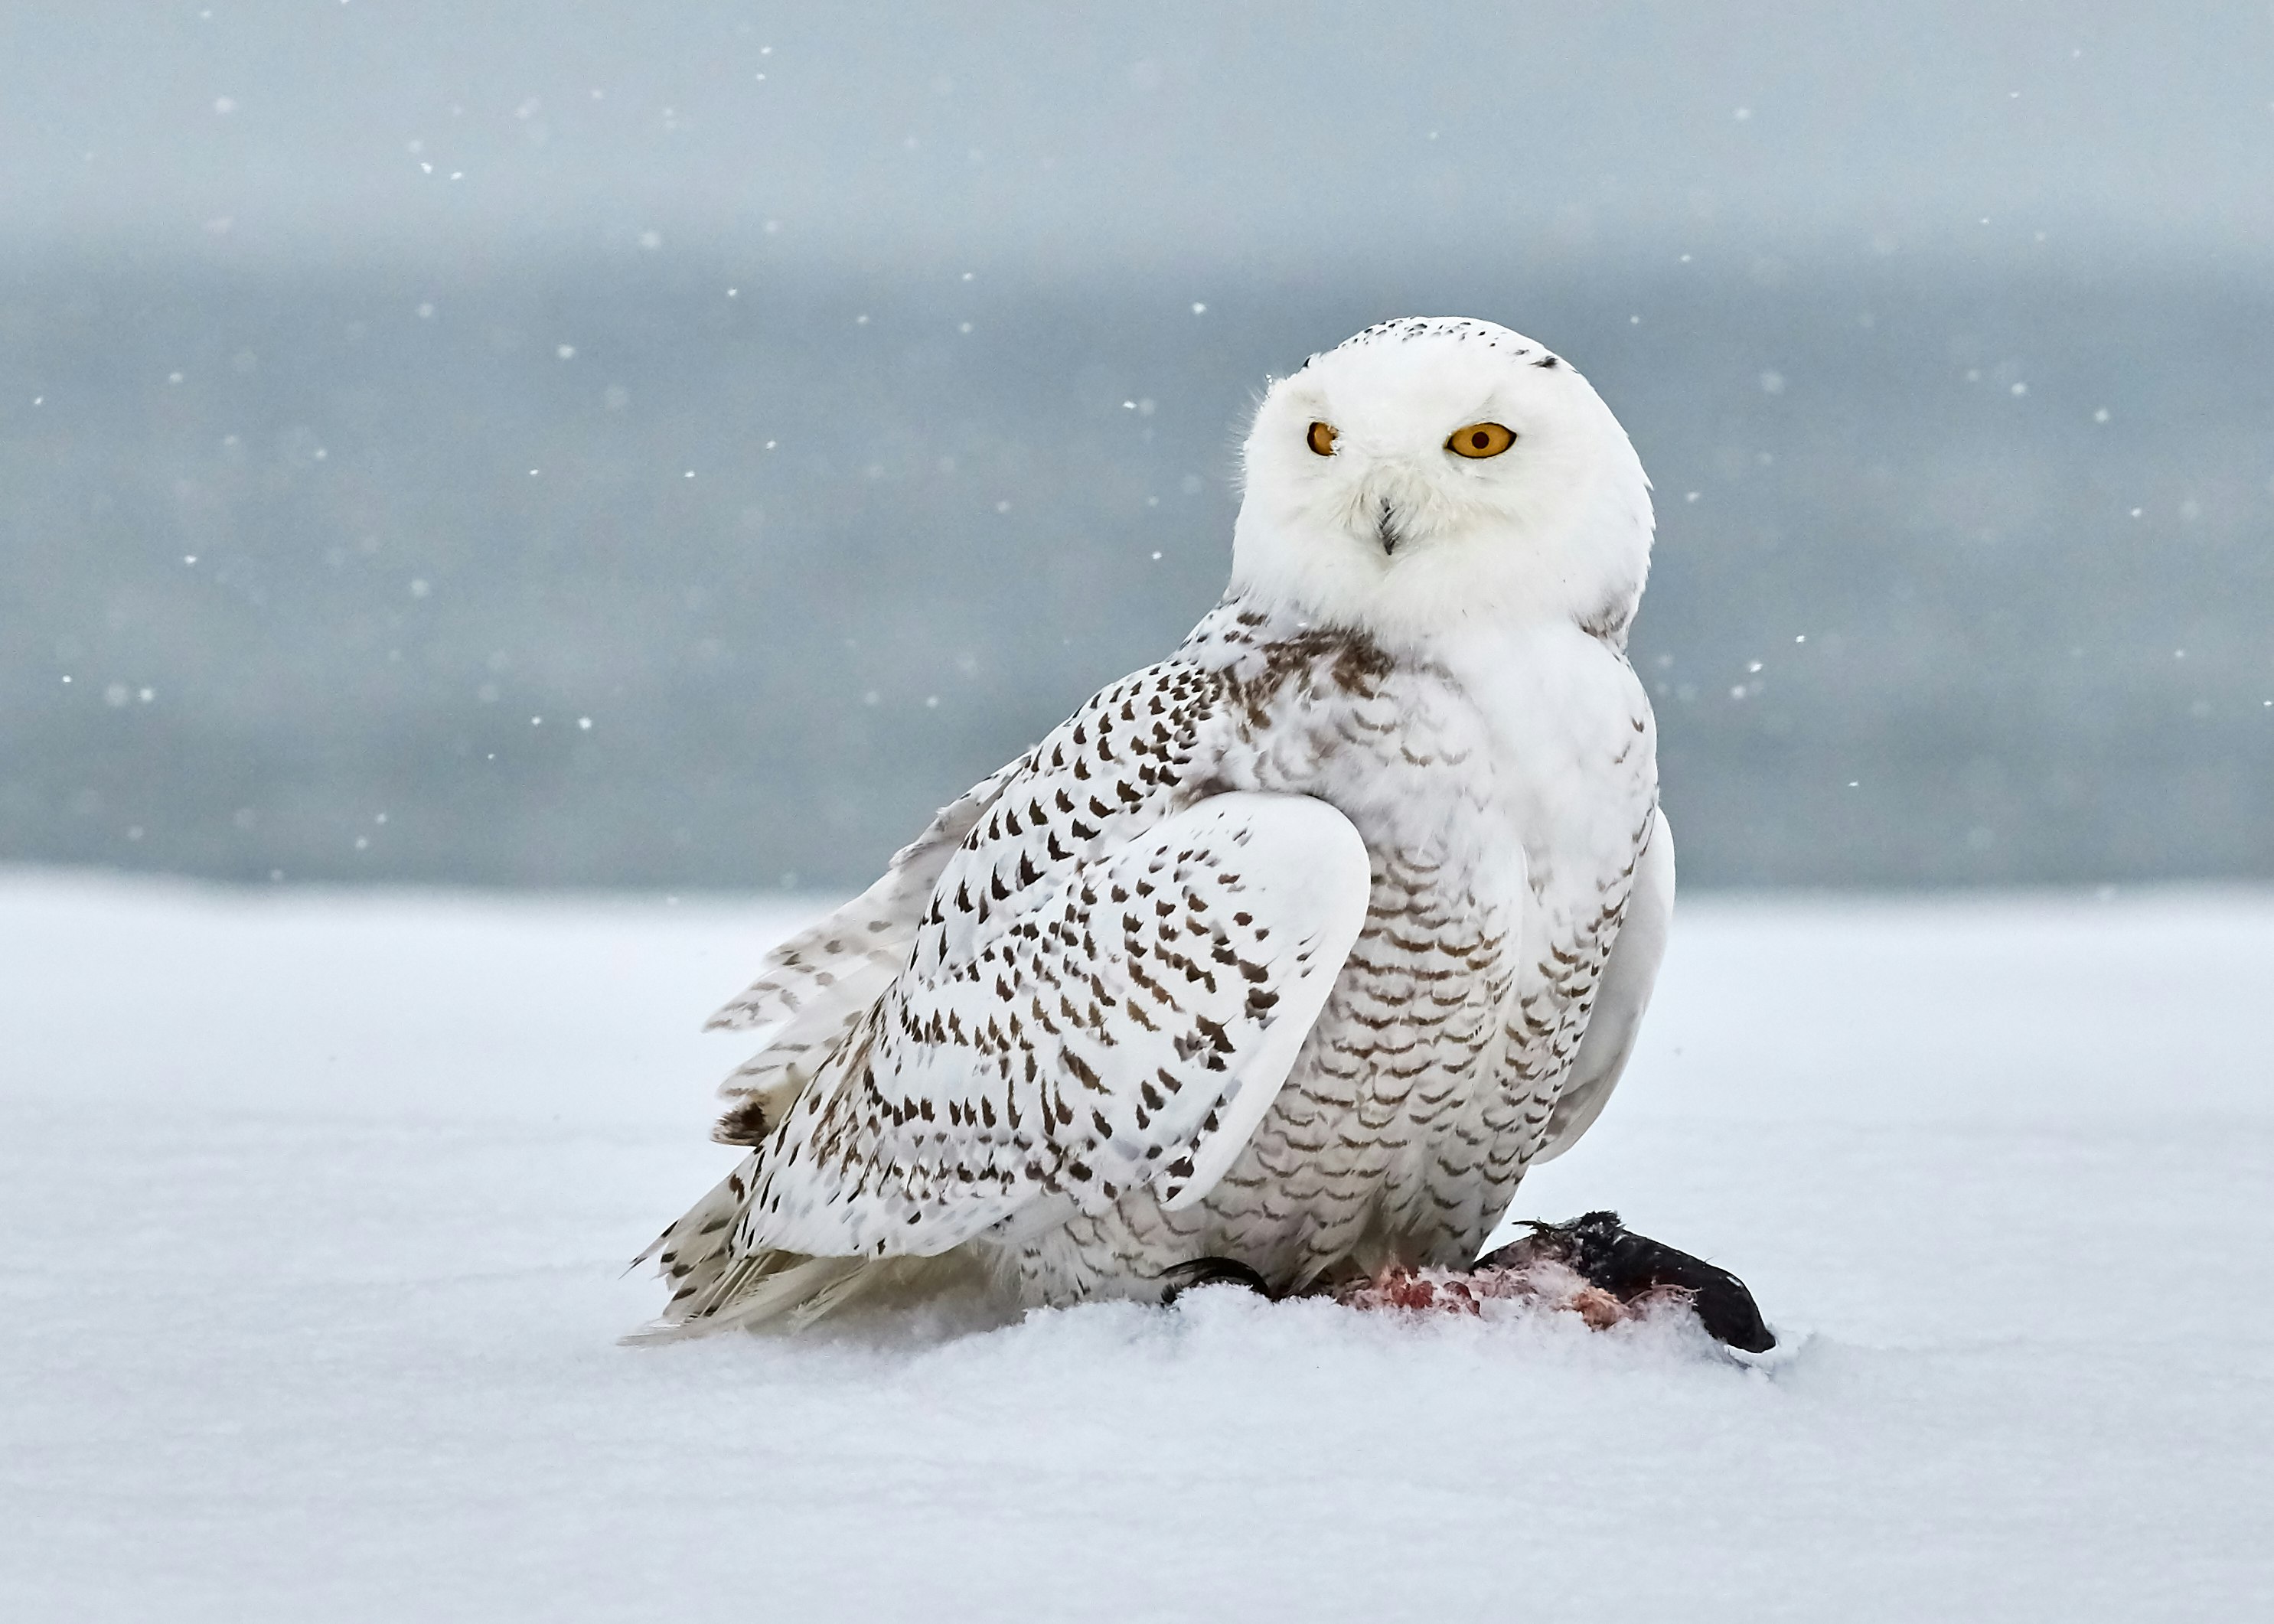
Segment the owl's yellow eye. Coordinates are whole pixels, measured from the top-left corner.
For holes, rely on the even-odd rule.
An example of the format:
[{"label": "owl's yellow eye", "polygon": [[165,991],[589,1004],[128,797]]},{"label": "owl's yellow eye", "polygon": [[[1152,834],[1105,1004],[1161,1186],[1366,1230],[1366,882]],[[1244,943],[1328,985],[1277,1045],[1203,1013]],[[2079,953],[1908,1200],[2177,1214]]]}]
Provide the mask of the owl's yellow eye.
[{"label": "owl's yellow eye", "polygon": [[1325,456],[1333,455],[1337,432],[1335,428],[1321,421],[1314,421],[1309,425],[1306,437],[1309,448],[1316,455]]},{"label": "owl's yellow eye", "polygon": [[1509,449],[1517,437],[1512,431],[1497,423],[1486,422],[1468,425],[1455,431],[1446,443],[1445,448],[1466,458],[1481,459],[1496,456]]}]

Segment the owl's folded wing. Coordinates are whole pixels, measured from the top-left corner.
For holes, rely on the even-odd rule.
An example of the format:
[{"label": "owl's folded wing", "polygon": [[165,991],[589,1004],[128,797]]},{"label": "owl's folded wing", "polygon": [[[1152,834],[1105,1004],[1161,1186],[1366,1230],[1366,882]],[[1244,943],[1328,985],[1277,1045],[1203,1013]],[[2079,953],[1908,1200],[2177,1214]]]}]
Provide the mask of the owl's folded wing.
[{"label": "owl's folded wing", "polygon": [[1599,984],[1596,1002],[1570,1074],[1562,1083],[1532,1162],[1544,1162],[1568,1151],[1600,1115],[1618,1082],[1634,1047],[1666,948],[1675,897],[1675,874],[1673,838],[1663,811],[1653,814],[1648,842],[1638,859],[1635,882],[1624,918]]},{"label": "owl's folded wing", "polygon": [[1353,825],[1327,803],[1303,796],[1236,792],[1212,796],[1155,823],[1113,850],[1070,865],[1047,897],[975,955],[902,973],[761,1147],[731,1244],[739,1253],[766,1248],[813,1255],[932,1256],[1039,1200],[1054,1198],[1097,1212],[1134,1186],[1152,1185],[1171,1209],[1202,1199],[1230,1166],[1278,1093],[1365,921],[1370,886],[1369,858]]},{"label": "owl's folded wing", "polygon": [[719,1093],[729,1104],[712,1136],[725,1143],[756,1144],[834,1054],[904,965],[935,886],[958,847],[998,799],[1005,786],[1030,766],[1031,752],[1014,760],[940,810],[921,835],[893,855],[885,875],[858,897],[770,951],[756,981],[710,1018],[705,1030],[772,1028],[769,1042],[722,1084]]}]

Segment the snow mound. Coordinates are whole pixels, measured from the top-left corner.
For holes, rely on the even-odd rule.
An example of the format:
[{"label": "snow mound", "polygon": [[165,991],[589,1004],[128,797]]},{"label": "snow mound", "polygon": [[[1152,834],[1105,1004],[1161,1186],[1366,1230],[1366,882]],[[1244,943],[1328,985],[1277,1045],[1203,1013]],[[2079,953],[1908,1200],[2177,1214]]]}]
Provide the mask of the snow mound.
[{"label": "snow mound", "polygon": [[1399,1316],[1205,1288],[1171,1311],[1104,1304],[1001,1322],[952,1307],[795,1338],[728,1337],[638,1350],[615,1345],[661,1298],[622,1264],[733,1158],[705,1139],[712,1085],[742,1055],[692,1029],[808,908],[320,895],[267,898],[22,876],[0,892],[0,1616],[73,1620],[1604,1618],[2133,1620],[2246,1616],[2274,1593],[2262,1478],[2273,1444],[2274,1091],[2266,1086],[2274,898],[1686,905],[1636,1071],[1584,1144],[1526,1184],[1521,1216],[1616,1207],[1635,1229],[1736,1270],[1787,1340],[1750,1365],[1675,1314],[1591,1331],[1571,1313]]}]

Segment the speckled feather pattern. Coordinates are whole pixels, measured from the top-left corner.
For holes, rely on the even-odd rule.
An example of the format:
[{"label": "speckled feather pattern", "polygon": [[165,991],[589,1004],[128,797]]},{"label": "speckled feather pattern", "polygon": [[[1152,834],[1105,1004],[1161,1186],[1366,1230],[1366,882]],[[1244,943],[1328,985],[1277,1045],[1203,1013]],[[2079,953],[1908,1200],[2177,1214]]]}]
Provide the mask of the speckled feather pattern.
[{"label": "speckled feather pattern", "polygon": [[[1163,1267],[1201,1254],[1241,1257],[1284,1288],[1403,1263],[1465,1263],[1509,1202],[1569,1071],[1651,827],[1656,793],[1647,707],[1618,650],[1575,630],[1555,658],[1593,662],[1611,712],[1564,719],[1590,838],[1576,850],[1525,851],[1525,831],[1556,822],[1510,753],[1509,728],[1446,667],[1391,656],[1360,635],[1292,624],[1233,597],[1203,620],[1173,658],[1101,691],[1032,750],[943,813],[870,893],[776,953],[764,977],[717,1018],[721,1024],[788,1023],[728,1089],[756,1145],[749,1162],[659,1243],[685,1318],[730,1310],[751,1283],[800,1255],[923,1256],[964,1247],[1033,1303],[1157,1293]],[[1314,965],[1318,919],[1301,872],[1251,882],[1260,831],[1246,817],[1194,823],[1213,804],[1266,805],[1289,796],[1338,811],[1363,840],[1364,921],[1271,1104],[1205,1199],[1171,1211],[1289,986]]]},{"label": "speckled feather pattern", "polygon": [[1674,887],[1672,842],[1657,808],[1654,721],[1623,652],[1655,532],[1647,478],[1624,430],[1582,375],[1538,341],[1473,318],[1411,318],[1375,325],[1270,385],[1245,439],[1230,590],[1171,657],[1096,694],[1041,743],[944,811],[868,893],[780,949],[719,1023],[769,1029],[766,1048],[732,1080],[718,1136],[750,1154],[657,1244],[674,1294],[658,1335],[824,1313],[863,1293],[986,1276],[1030,1304],[1161,1293],[1164,1269],[1204,1256],[1234,1259],[1280,1290],[1337,1285],[1391,1267],[1465,1266],[1536,1157],[1560,1153],[1600,1112],[1630,1051],[1665,942]]}]

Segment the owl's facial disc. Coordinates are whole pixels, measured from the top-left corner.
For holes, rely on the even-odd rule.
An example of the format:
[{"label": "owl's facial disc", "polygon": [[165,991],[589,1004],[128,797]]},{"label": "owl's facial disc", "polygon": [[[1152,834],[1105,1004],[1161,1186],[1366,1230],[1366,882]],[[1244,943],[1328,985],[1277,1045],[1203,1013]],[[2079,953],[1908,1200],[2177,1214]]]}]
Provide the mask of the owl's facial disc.
[{"label": "owl's facial disc", "polygon": [[[1376,485],[1396,485],[1396,479],[1375,481],[1360,478],[1359,488],[1365,499],[1363,516],[1371,520],[1374,538],[1385,558],[1394,556],[1403,538],[1397,491],[1391,489],[1375,490]],[[1451,431],[1443,442],[1444,453],[1476,462],[1501,455],[1511,448],[1517,439],[1515,432],[1495,421],[1475,421]],[[1305,444],[1314,455],[1324,458],[1336,456],[1342,449],[1340,432],[1326,421],[1314,418],[1306,428]]]},{"label": "owl's facial disc", "polygon": [[1404,620],[1476,613],[1483,603],[1577,596],[1591,604],[1638,590],[1651,536],[1647,484],[1622,430],[1584,379],[1538,343],[1488,322],[1418,318],[1374,327],[1274,384],[1261,405],[1244,449],[1246,487],[1235,541],[1235,584],[1247,580],[1342,619]]},{"label": "owl's facial disc", "polygon": [[1419,321],[1387,324],[1311,361],[1268,395],[1247,447],[1250,500],[1264,500],[1293,528],[1362,545],[1380,567],[1469,538],[1510,536],[1552,500],[1558,486],[1556,446],[1575,440],[1567,432],[1577,397],[1592,397],[1583,380],[1536,344],[1502,328],[1479,322]]},{"label": "owl's facial disc", "polygon": [[[1326,527],[1368,545],[1386,560],[1421,545],[1504,520],[1508,496],[1516,485],[1510,454],[1523,439],[1519,432],[1479,409],[1504,417],[1519,416],[1522,407],[1489,391],[1434,398],[1442,391],[1408,387],[1370,400],[1354,390],[1300,390],[1292,406],[1311,395],[1320,410],[1335,409],[1340,421],[1314,416],[1303,425],[1300,441],[1313,465],[1287,469],[1294,492]],[[1486,472],[1480,464],[1508,459],[1510,465]]]}]

